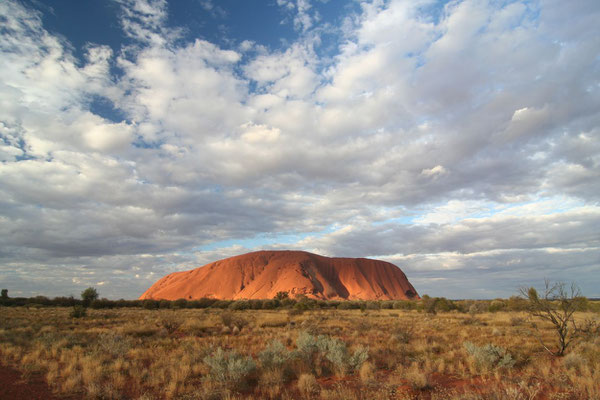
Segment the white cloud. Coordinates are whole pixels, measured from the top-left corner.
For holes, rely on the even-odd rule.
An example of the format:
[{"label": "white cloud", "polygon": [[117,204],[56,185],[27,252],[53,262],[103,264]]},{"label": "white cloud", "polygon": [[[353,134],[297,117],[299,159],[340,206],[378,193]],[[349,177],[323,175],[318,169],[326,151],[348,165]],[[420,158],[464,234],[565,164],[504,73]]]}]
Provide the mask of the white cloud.
[{"label": "white cloud", "polygon": [[109,151],[115,151],[123,148],[129,145],[132,139],[131,127],[123,122],[117,124],[105,123],[99,123],[98,118],[90,115],[90,118],[84,118],[76,123],[74,128],[83,134],[84,140],[87,145],[94,150]]},{"label": "white cloud", "polygon": [[122,8],[123,16],[120,21],[126,35],[141,42],[153,46],[160,46],[164,45],[177,36],[177,31],[165,29],[165,24],[167,17],[167,4],[166,0],[114,0],[122,4]]},{"label": "white cloud", "polygon": [[422,175],[435,178],[439,176],[447,174],[448,172],[444,167],[440,165],[436,165],[435,167],[424,169],[421,172]]},{"label": "white cloud", "polygon": [[311,14],[310,10],[312,6],[309,0],[277,0],[277,4],[293,16],[293,24],[296,29],[302,32],[306,32],[312,28],[315,16]]},{"label": "white cloud", "polygon": [[249,63],[244,69],[246,76],[255,81],[265,90],[269,93],[284,98],[288,97],[293,98],[303,98],[310,95],[314,90],[318,83],[318,77],[314,70],[314,55],[310,49],[305,46],[299,45],[294,45],[283,53],[279,53],[260,55]]},{"label": "white cloud", "polygon": [[280,135],[280,130],[276,128],[271,128],[265,125],[246,123],[241,126],[244,133],[242,135],[242,139],[248,142],[253,143],[268,143],[277,141]]}]

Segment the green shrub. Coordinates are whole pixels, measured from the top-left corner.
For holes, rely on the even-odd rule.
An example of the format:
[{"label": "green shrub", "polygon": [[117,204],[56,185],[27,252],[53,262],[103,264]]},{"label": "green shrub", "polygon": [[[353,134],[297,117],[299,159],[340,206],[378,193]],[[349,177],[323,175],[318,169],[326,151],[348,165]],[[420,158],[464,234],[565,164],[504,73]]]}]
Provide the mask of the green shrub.
[{"label": "green shrub", "polygon": [[453,310],[457,308],[454,302],[443,297],[439,297],[434,298],[434,307],[436,311],[445,312],[447,312]]},{"label": "green shrub", "polygon": [[313,354],[318,351],[316,339],[314,336],[305,331],[301,331],[298,336],[296,340],[296,351],[298,356],[304,360],[310,363],[312,359]]},{"label": "green shrub", "polygon": [[87,310],[84,306],[80,305],[75,305],[74,307],[73,305],[73,310],[71,311],[70,316],[74,318],[79,318],[83,317],[87,315]]},{"label": "green shrub", "polygon": [[256,365],[252,357],[245,357],[241,355],[234,350],[230,351],[225,351],[220,347],[209,356],[204,357],[203,361],[209,368],[209,373],[208,378],[217,383],[231,389],[238,390],[243,389],[246,385],[250,376],[256,369]]},{"label": "green shrub", "polygon": [[394,302],[392,301],[380,301],[379,304],[381,309],[393,309]]},{"label": "green shrub", "polygon": [[351,356],[344,341],[324,335],[321,335],[316,337],[304,331],[299,334],[296,344],[299,357],[312,366],[314,360],[322,360],[323,358],[329,362],[337,373],[341,375],[357,370],[368,359],[368,348],[359,345]]},{"label": "green shrub", "polygon": [[276,299],[271,299],[273,300],[266,300],[262,302],[262,309],[275,309],[279,307],[280,305],[280,301]]},{"label": "green shrub", "polygon": [[215,303],[219,300],[216,299],[206,298],[201,298],[196,300],[192,300],[190,297],[187,302],[187,308],[207,308],[212,307],[214,303]]},{"label": "green shrub", "polygon": [[356,309],[360,308],[360,304],[359,302],[349,301],[342,301],[337,307],[337,309],[344,310],[352,309]]},{"label": "green shrub", "polygon": [[159,302],[159,308],[162,309],[167,309],[171,308],[171,302],[169,300],[161,299]]},{"label": "green shrub", "polygon": [[369,348],[361,345],[355,348],[355,350],[349,360],[349,365],[352,371],[359,370],[362,365],[367,361]]},{"label": "green shrub", "polygon": [[250,302],[245,300],[238,300],[231,302],[228,307],[228,309],[233,310],[244,310],[252,308]]},{"label": "green shrub", "polygon": [[509,311],[527,311],[529,306],[528,301],[521,297],[517,296],[511,296],[506,302],[506,310]]},{"label": "green shrub", "polygon": [[380,303],[376,301],[368,301],[366,304],[366,308],[370,310],[377,310],[381,308]]},{"label": "green shrub", "polygon": [[506,303],[502,300],[496,299],[491,302],[488,308],[488,311],[491,312],[495,312],[502,311],[506,309]]},{"label": "green shrub", "polygon": [[435,315],[437,313],[436,308],[436,303],[437,299],[433,298],[426,294],[425,293],[422,297],[421,304],[422,309],[428,313],[431,314]]},{"label": "green shrub", "polygon": [[231,329],[237,327],[239,331],[244,327],[250,322],[240,315],[235,314],[227,311],[223,311],[220,315],[223,325]]},{"label": "green shrub", "polygon": [[267,346],[264,350],[259,353],[258,357],[262,367],[266,369],[271,369],[282,368],[290,359],[292,355],[287,349],[281,342],[277,340],[272,340]]},{"label": "green shrub", "polygon": [[321,340],[318,341],[318,345],[322,354],[324,354],[326,359],[331,362],[336,372],[340,375],[345,375],[349,368],[349,360],[348,351],[345,343],[339,339],[336,338],[320,337]]},{"label": "green shrub", "polygon": [[504,348],[491,344],[487,344],[483,346],[477,346],[470,342],[465,342],[464,347],[474,360],[476,368],[485,372],[495,369],[506,368],[511,368],[514,366],[515,362],[512,357]]},{"label": "green shrub", "polygon": [[227,309],[232,302],[231,300],[216,300],[216,301],[212,303],[210,307],[212,308]]},{"label": "green shrub", "polygon": [[296,303],[296,302],[294,299],[286,298],[280,301],[281,308],[289,308],[293,307]]},{"label": "green shrub", "polygon": [[96,289],[92,287],[90,287],[81,292],[81,296],[84,306],[89,306],[94,300],[98,299],[99,295]]},{"label": "green shrub", "polygon": [[418,304],[414,301],[405,300],[402,300],[398,301],[394,301],[393,304],[393,308],[396,309],[400,309],[407,310],[416,309],[417,305]]},{"label": "green shrub", "polygon": [[289,293],[286,291],[278,291],[274,297],[274,299],[281,301],[282,300],[289,298]]},{"label": "green shrub", "polygon": [[184,298],[180,298],[171,303],[172,308],[180,308],[180,309],[188,307],[187,306],[188,301]]},{"label": "green shrub", "polygon": [[151,299],[146,299],[142,301],[143,308],[146,309],[151,310],[158,309],[159,307],[159,302],[155,300]]},{"label": "green shrub", "polygon": [[101,299],[97,299],[92,301],[89,305],[92,309],[109,309],[114,307],[114,302],[105,298]]}]

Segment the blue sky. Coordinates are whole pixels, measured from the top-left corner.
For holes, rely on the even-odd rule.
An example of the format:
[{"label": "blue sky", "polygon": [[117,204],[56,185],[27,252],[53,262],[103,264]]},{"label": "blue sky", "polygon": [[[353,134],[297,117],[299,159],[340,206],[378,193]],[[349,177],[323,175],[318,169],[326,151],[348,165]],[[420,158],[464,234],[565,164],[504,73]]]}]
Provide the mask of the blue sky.
[{"label": "blue sky", "polygon": [[90,285],[108,298],[136,298],[161,275],[258,249],[300,249],[330,256],[380,258],[394,263],[403,269],[419,293],[454,298],[511,297],[524,285],[541,285],[545,279],[578,283],[585,295],[600,297],[600,112],[600,28],[600,6],[597,1],[332,1],[316,0],[228,1],[199,0],[174,2],[152,0],[60,1],[11,0],[0,3],[0,285],[14,295],[76,295]]}]

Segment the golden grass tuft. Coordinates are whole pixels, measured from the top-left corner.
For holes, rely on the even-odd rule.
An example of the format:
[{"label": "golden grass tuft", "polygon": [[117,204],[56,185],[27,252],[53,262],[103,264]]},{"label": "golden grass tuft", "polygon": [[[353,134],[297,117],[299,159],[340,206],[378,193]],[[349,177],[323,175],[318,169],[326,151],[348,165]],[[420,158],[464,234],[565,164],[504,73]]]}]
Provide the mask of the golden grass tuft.
[{"label": "golden grass tuft", "polygon": [[302,395],[306,398],[310,398],[313,394],[318,393],[320,388],[314,375],[305,373],[300,375],[298,379],[297,385],[298,389]]},{"label": "golden grass tuft", "polygon": [[376,378],[375,373],[376,370],[374,365],[370,362],[367,361],[360,367],[359,372],[360,379],[363,384],[369,385],[375,383]]}]

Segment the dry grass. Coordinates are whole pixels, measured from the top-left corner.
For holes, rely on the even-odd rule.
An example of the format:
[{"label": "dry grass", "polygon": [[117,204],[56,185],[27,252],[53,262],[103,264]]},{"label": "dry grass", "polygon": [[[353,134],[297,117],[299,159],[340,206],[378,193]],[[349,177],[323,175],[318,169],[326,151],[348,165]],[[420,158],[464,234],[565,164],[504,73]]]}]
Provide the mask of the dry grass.
[{"label": "dry grass", "polygon": [[[538,322],[535,331],[525,314],[515,312],[481,313],[476,314],[440,313],[434,316],[414,311],[394,310],[314,310],[297,314],[282,310],[223,311],[212,309],[149,310],[135,309],[89,310],[86,317],[72,318],[68,308],[0,307],[0,358],[28,374],[42,374],[57,393],[74,394],[87,398],[173,399],[292,399],[296,398],[327,399],[561,399],[600,399],[600,338],[592,334],[575,342],[564,358],[554,358],[543,350],[533,332],[539,332],[545,341],[552,342],[554,333],[551,326]],[[357,348],[368,347],[369,360],[354,368],[340,367],[331,350],[318,348],[335,342],[322,340],[301,354],[296,342],[301,332],[317,337],[342,340],[348,350],[340,360],[347,362]],[[501,364],[492,357],[497,348],[504,349],[514,362]],[[577,313],[577,321],[598,321],[598,314]],[[224,349],[222,372],[214,361],[219,348]],[[465,348],[465,342],[472,342],[471,353]]]}]

